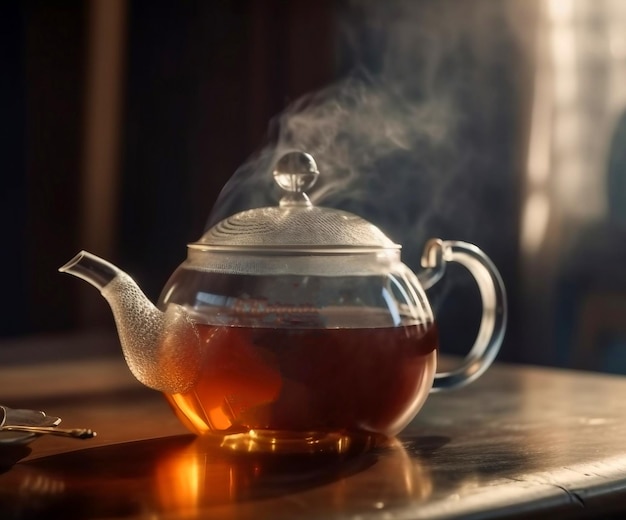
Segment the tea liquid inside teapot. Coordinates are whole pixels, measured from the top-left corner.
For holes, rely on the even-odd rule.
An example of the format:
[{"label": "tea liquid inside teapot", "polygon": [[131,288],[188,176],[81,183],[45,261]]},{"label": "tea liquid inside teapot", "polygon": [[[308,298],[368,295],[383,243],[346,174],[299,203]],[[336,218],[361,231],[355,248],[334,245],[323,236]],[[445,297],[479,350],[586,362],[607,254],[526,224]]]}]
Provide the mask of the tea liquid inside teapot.
[{"label": "tea liquid inside teapot", "polygon": [[[361,434],[393,435],[399,431],[421,406],[431,387],[436,367],[437,333],[434,324],[426,325],[408,321],[399,326],[354,328],[258,327],[197,324],[204,353],[200,375],[195,386],[189,392],[167,396],[182,420],[197,433],[231,436],[249,450],[249,432],[270,442],[277,436],[307,443],[329,441],[331,450],[336,439]],[[376,324],[378,318],[373,314],[362,323]],[[296,451],[302,451],[306,446],[291,446]]]}]

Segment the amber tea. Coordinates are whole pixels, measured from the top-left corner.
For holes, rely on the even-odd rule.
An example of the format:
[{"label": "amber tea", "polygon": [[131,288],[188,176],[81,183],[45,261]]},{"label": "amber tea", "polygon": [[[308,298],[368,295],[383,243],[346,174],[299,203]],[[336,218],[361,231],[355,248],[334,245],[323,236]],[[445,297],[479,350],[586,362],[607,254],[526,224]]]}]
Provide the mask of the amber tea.
[{"label": "amber tea", "polygon": [[197,325],[205,351],[200,379],[191,391],[169,397],[177,412],[192,430],[201,433],[233,434],[266,431],[289,433],[365,432],[378,433],[397,432],[422,404],[430,389],[435,370],[438,339],[434,324],[427,326],[415,324],[395,327],[317,329]]}]

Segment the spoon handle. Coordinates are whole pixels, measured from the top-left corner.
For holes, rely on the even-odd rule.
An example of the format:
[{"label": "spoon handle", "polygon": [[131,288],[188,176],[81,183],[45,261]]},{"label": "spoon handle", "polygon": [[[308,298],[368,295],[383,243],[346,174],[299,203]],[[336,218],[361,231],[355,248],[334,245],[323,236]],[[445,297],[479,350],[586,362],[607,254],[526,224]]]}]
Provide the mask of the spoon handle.
[{"label": "spoon handle", "polygon": [[54,427],[38,426],[14,425],[7,425],[0,427],[0,430],[7,431],[13,431],[40,434],[48,434],[82,439],[86,439],[95,437],[97,433],[89,429],[66,429]]}]

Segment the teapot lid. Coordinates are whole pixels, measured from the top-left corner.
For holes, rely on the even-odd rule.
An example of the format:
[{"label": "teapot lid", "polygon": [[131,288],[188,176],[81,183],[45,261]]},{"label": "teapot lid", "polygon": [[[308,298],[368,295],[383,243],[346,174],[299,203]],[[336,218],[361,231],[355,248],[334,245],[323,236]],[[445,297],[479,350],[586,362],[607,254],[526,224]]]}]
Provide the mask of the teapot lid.
[{"label": "teapot lid", "polygon": [[237,213],[221,221],[208,230],[197,242],[189,244],[189,248],[199,250],[270,250],[300,252],[366,252],[382,249],[400,249],[399,245],[390,240],[378,227],[353,213],[313,205],[306,193],[315,183],[319,175],[317,164],[310,154],[294,150],[282,156],[277,162],[273,172],[273,179],[284,192],[278,206],[253,209]]}]

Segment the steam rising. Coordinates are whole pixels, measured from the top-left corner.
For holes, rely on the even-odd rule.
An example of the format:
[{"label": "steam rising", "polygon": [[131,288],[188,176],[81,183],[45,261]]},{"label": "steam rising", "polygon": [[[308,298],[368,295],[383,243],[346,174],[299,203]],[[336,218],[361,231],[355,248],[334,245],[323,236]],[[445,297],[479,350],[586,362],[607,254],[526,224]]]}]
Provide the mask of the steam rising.
[{"label": "steam rising", "polygon": [[502,99],[503,78],[497,72],[507,64],[506,45],[511,40],[507,17],[509,2],[475,1],[412,1],[387,2],[373,1],[353,1],[340,14],[342,47],[349,50],[352,72],[333,85],[296,101],[269,124],[274,140],[239,169],[222,191],[209,221],[209,226],[239,210],[276,204],[278,197],[271,174],[274,163],[283,154],[292,150],[306,151],[314,156],[321,172],[320,179],[310,196],[314,203],[349,210],[371,220],[398,242],[425,241],[429,236],[439,233],[462,239],[461,232],[472,233],[469,215],[480,212],[474,181],[479,178],[488,185],[496,167],[490,148],[494,142],[482,142],[480,132],[492,125]]}]

